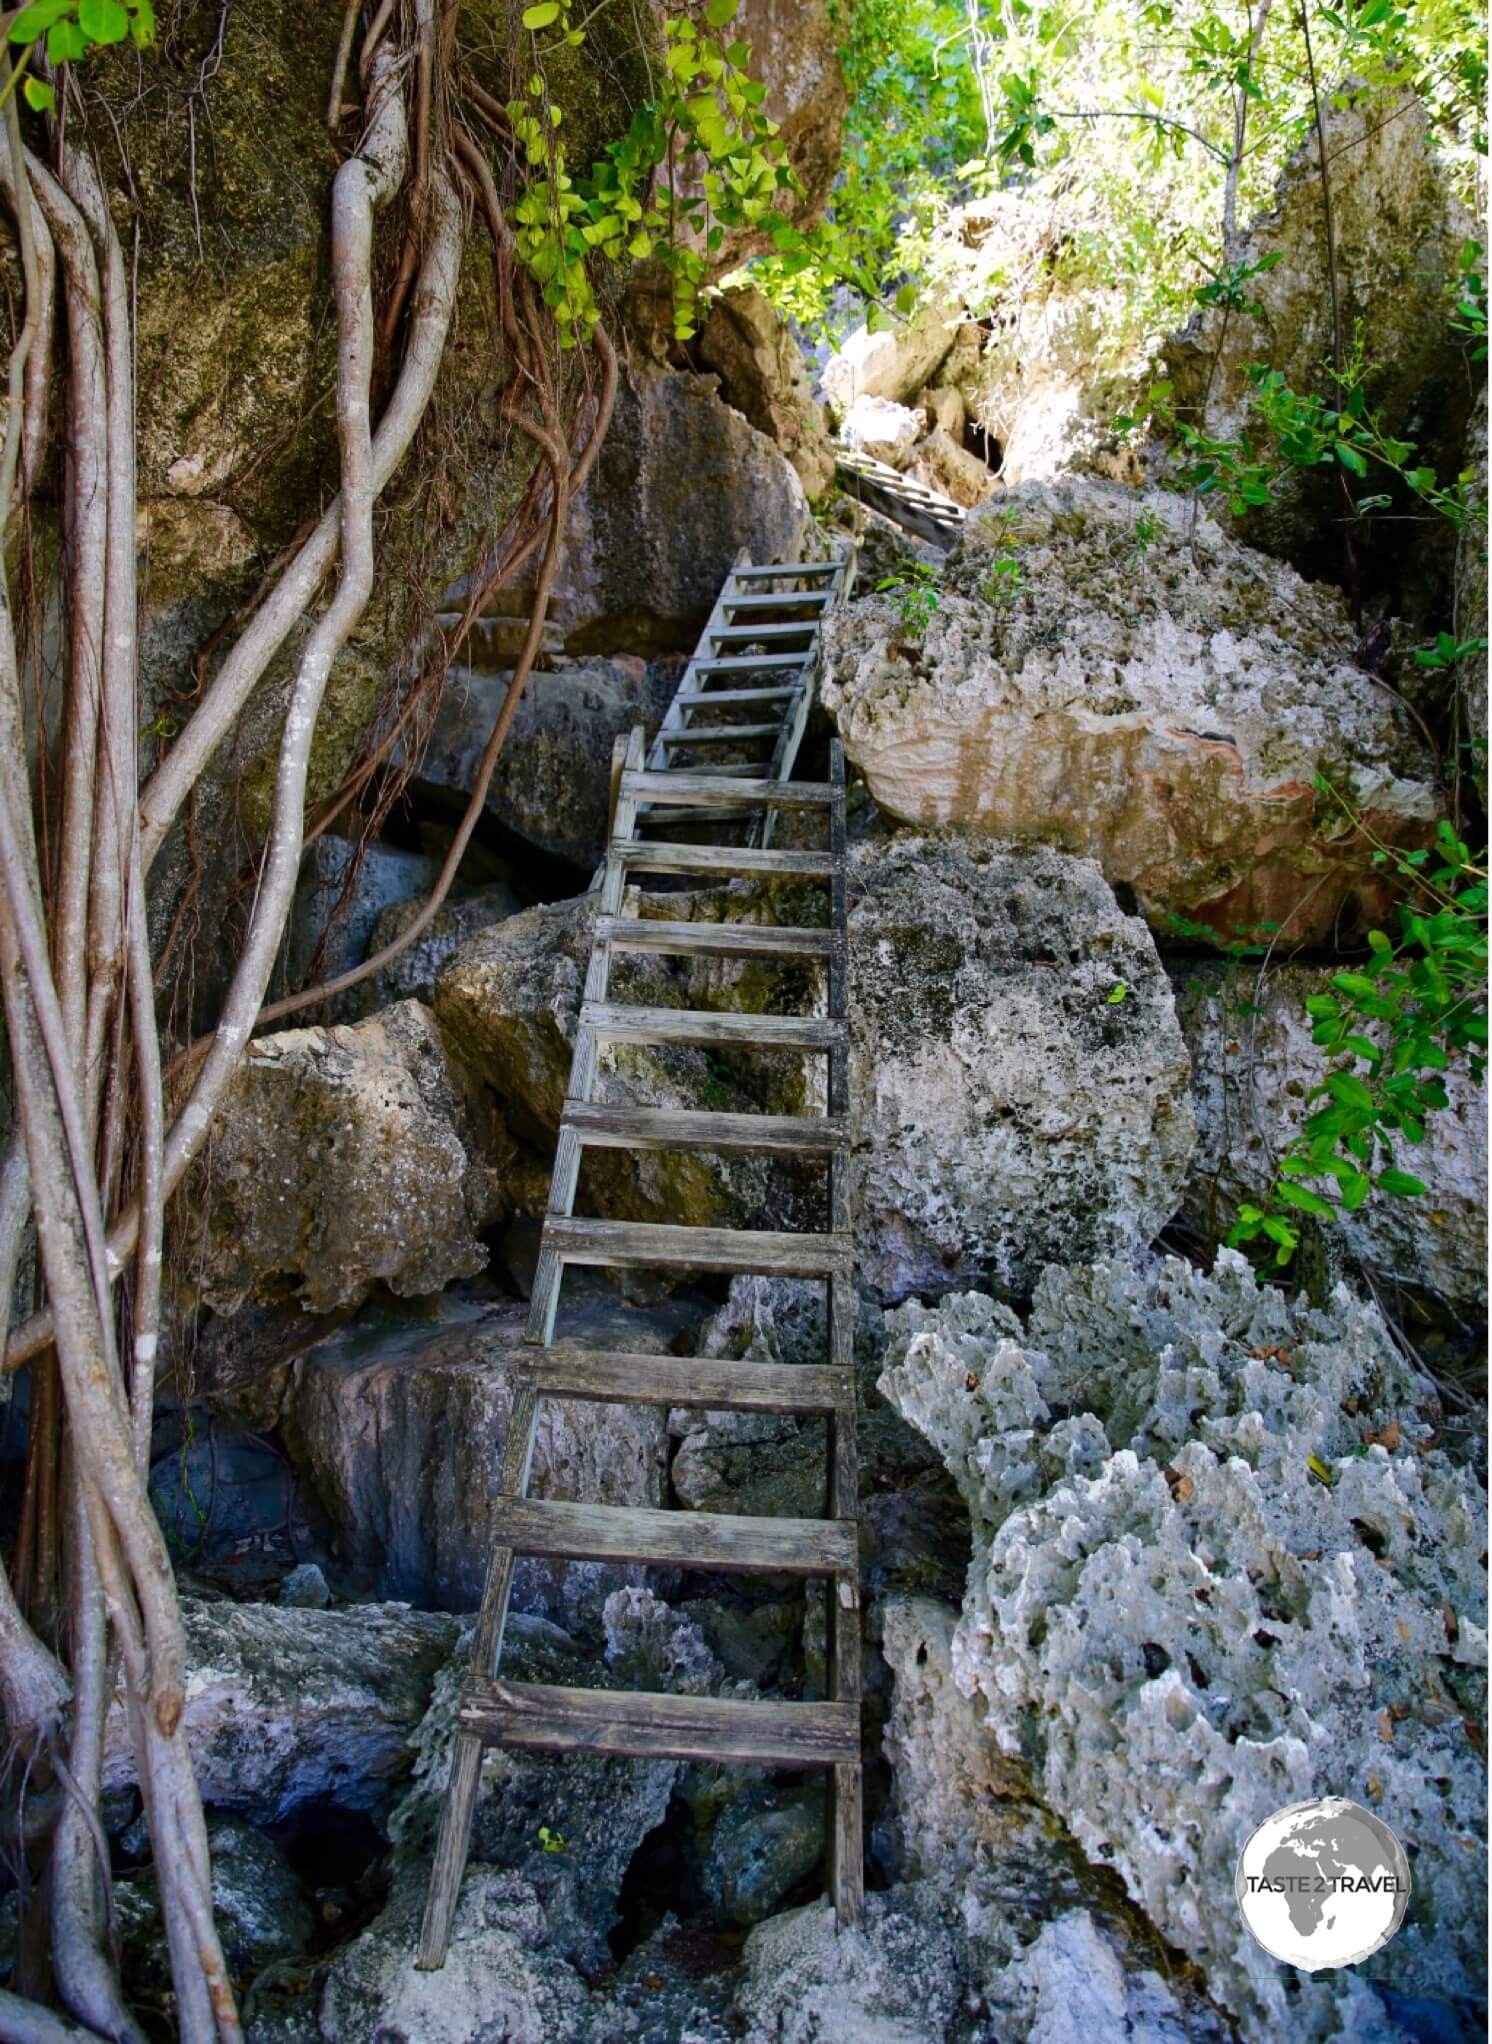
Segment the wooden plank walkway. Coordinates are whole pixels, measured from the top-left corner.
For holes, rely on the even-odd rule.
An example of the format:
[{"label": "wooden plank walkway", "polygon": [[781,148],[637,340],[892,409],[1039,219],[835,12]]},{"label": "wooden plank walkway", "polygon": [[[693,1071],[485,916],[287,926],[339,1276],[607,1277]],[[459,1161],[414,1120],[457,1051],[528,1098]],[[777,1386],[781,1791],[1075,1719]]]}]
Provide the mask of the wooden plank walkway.
[{"label": "wooden plank walkway", "polygon": [[[841,1924],[863,1919],[861,1690],[848,1087],[845,770],[837,740],[827,783],[790,780],[815,688],[820,620],[847,590],[854,557],[847,549],[826,563],[734,564],[651,749],[634,729],[615,777],[613,823],[504,1459],[490,1524],[491,1554],[416,1964],[443,1966],[468,1850],[484,1746],[828,1769],[831,1781],[830,1887]],[[830,1696],[822,1702],[747,1701],[569,1688],[507,1680],[498,1672],[515,1561],[521,1555],[825,1578],[830,1585]],[[527,1494],[539,1404],[544,1397],[810,1415],[827,1420],[829,1516],[818,1521],[532,1500]],[[792,1366],[581,1349],[552,1341],[565,1268],[583,1266],[762,1273],[823,1280],[827,1293],[827,1354],[822,1364]],[[750,1150],[821,1157],[827,1177],[829,1223],[822,1234],[673,1226],[578,1217],[573,1213],[582,1152],[588,1148]],[[598,1103],[592,1097],[604,1043],[743,1046],[825,1059],[828,1111],[815,1116],[720,1113]],[[794,1017],[648,1007],[609,998],[611,959],[626,954],[820,960],[827,970],[827,1013]],[[707,884],[737,874],[788,875],[828,887],[828,928],[699,923],[626,913],[626,892],[642,875],[692,876]],[[818,820],[823,849],[780,851],[769,844],[778,815],[791,809]],[[659,837],[667,829],[691,831],[687,843]]]}]

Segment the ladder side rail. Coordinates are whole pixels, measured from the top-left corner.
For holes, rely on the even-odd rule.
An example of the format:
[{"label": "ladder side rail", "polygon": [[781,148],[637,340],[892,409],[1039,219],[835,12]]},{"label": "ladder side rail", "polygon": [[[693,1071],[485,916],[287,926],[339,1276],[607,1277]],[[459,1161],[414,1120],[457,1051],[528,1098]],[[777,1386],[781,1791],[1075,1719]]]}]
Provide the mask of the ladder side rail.
[{"label": "ladder side rail", "polygon": [[667,749],[663,741],[665,732],[677,732],[686,729],[686,713],[679,701],[680,696],[691,688],[700,663],[707,660],[712,650],[711,631],[724,628],[727,623],[727,604],[738,569],[751,565],[749,549],[743,546],[737,553],[723,582],[709,617],[667,709],[648,755],[647,764],[651,770],[664,770],[668,767]]},{"label": "ladder side rail", "polygon": [[[821,633],[815,631],[809,656],[802,670],[800,691],[783,720],[782,729],[766,778],[785,781],[791,776],[817,690],[821,651]],[[837,608],[844,599],[855,558],[854,549],[846,544],[836,542],[837,571],[826,583],[831,598],[824,614]],[[776,828],[777,811],[769,807],[748,831],[747,843],[767,849]]]},{"label": "ladder side rail", "polygon": [[[849,1111],[847,872],[847,828],[843,748],[837,736],[831,743],[831,778],[839,793],[829,816],[834,869],[831,881],[831,946],[828,997],[829,1018],[845,1025],[840,1043],[828,1053],[829,1114],[847,1123]],[[843,1270],[827,1279],[829,1366],[850,1379],[850,1398],[837,1406],[829,1421],[830,1474],[829,1509],[833,1519],[858,1521],[858,1458],[852,1371],[856,1301],[852,1270]],[[834,1763],[830,1863],[833,1897],[840,1926],[859,1926],[863,1919],[863,1766],[858,1758]],[[830,1699],[859,1707],[862,1687],[859,1567],[833,1579],[830,1630]],[[852,1232],[851,1155],[848,1147],[831,1154],[828,1166],[830,1232],[850,1239]]]},{"label": "ladder side rail", "polygon": [[[587,1013],[587,1004],[604,1002],[609,982],[611,947],[605,930],[622,908],[627,882],[626,848],[635,843],[640,806],[627,777],[641,767],[645,743],[643,727],[635,726],[628,740],[598,904],[598,935],[591,952],[582,999],[581,1018]],[[563,1262],[547,1239],[547,1225],[541,1242],[532,1291],[525,1341],[541,1347],[551,1342],[563,1273]],[[575,1130],[561,1122],[545,1215],[567,1218],[573,1211],[582,1151]],[[565,1098],[590,1103],[597,1065],[597,1036],[582,1018],[578,1028]]]}]

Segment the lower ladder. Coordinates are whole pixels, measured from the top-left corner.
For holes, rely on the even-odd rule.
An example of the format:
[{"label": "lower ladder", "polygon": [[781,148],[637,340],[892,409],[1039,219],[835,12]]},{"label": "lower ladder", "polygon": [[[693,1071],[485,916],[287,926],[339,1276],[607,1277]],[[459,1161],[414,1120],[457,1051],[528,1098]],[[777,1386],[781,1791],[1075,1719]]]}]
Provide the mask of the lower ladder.
[{"label": "lower ladder", "polygon": [[[427,1970],[443,1966],[468,1851],[484,1746],[828,1770],[830,1885],[841,1925],[863,1919],[860,1615],[853,1335],[855,1315],[848,1109],[845,771],[837,739],[827,783],[789,779],[815,675],[816,625],[847,584],[853,557],[835,562],[735,567],[648,759],[641,728],[627,740],[526,1332],[491,1529],[492,1547],[416,1963]],[[616,1692],[511,1681],[498,1672],[516,1557],[524,1556],[826,1579],[830,1588],[827,1699],[789,1702]],[[530,1499],[527,1495],[539,1401],[547,1398],[823,1417],[827,1426],[828,1518],[754,1517]],[[776,1275],[825,1282],[827,1350],[823,1363],[798,1366],[583,1349],[552,1341],[563,1273],[571,1265]],[[584,1148],[751,1151],[819,1157],[827,1168],[827,1227],[823,1233],[789,1233],[578,1218],[573,1212]],[[600,1055],[606,1043],[681,1044],[803,1052],[827,1060],[823,1115],[741,1114],[608,1105],[593,1100]],[[626,1005],[608,999],[611,960],[620,953],[823,961],[828,1012],[800,1017]],[[827,928],[696,922],[625,914],[628,887],[646,876],[695,876],[706,886],[735,874],[819,881],[829,892]],[[711,751],[768,738],[767,765],[676,764],[696,734]],[[818,817],[822,848],[777,850],[766,842],[779,811]],[[772,729],[739,732],[739,719],[758,727],[767,693],[781,705]],[[698,842],[699,828],[715,822],[718,841],[745,819],[744,842]],[[657,836],[675,822],[697,833],[689,843]]]}]

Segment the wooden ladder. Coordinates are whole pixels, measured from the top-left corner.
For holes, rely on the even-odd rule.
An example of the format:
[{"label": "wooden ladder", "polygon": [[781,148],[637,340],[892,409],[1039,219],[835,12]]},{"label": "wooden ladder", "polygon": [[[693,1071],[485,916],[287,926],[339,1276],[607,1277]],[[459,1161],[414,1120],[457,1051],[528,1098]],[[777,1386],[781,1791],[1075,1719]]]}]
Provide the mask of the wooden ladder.
[{"label": "wooden ladder", "polygon": [[[827,1769],[831,1780],[830,1883],[840,1924],[858,1924],[863,1916],[860,1620],[853,1334],[855,1314],[848,1111],[845,771],[837,739],[827,783],[790,781],[815,682],[819,620],[848,587],[854,556],[847,548],[828,563],[734,564],[649,755],[639,727],[624,744],[595,930],[491,1532],[492,1547],[416,1963],[427,1970],[443,1966],[466,1859],[484,1746]],[[829,1698],[810,1702],[757,1701],[574,1688],[503,1679],[498,1663],[517,1556],[824,1578],[829,1584]],[[544,1398],[824,1417],[828,1428],[828,1518],[754,1517],[552,1501],[527,1497],[539,1401]],[[569,1265],[767,1274],[826,1282],[827,1356],[822,1364],[796,1366],[583,1349],[552,1341],[563,1273]],[[790,1233],[586,1219],[572,1213],[585,1147],[774,1152],[822,1157],[828,1170],[827,1232]],[[592,1099],[602,1045],[620,1042],[792,1050],[827,1058],[827,1113],[815,1116],[720,1113],[599,1104]],[[819,959],[827,968],[827,1014],[801,1017],[642,1007],[608,999],[612,956],[643,952],[688,957]],[[631,917],[624,913],[627,887],[641,876],[781,875],[824,882],[831,898],[829,928],[782,928]],[[825,826],[822,850],[771,849],[772,824],[782,810],[814,812]],[[742,842],[678,842],[655,835],[662,828],[746,824]],[[742,744],[767,757],[698,763],[689,756]]]},{"label": "wooden ladder", "polygon": [[931,489],[873,457],[838,446],[835,451],[837,478],[846,492],[945,552],[959,540],[968,517],[966,511],[950,497]]}]

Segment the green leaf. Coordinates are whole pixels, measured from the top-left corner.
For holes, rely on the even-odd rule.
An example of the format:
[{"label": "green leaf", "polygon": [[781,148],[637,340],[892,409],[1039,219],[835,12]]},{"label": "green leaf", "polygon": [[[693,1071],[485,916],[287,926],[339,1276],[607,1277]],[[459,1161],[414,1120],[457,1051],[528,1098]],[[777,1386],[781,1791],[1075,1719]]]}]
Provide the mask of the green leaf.
[{"label": "green leaf", "polygon": [[[32,0],[11,24],[8,33],[8,41],[18,45],[27,45],[36,41],[57,22],[73,12],[73,0]],[[28,102],[32,98],[28,91]]]},{"label": "green leaf", "polygon": [[1107,995],[1107,1004],[1116,1005],[1123,1002],[1127,996],[1127,986],[1122,982],[1118,982]]},{"label": "green leaf", "polygon": [[1358,449],[1346,441],[1337,441],[1336,446],[1336,453],[1341,464],[1353,473],[1361,477],[1366,475],[1367,471],[1366,459]]},{"label": "green leaf", "polygon": [[708,0],[703,15],[709,27],[717,28],[725,26],[733,19],[738,11],[739,0]]},{"label": "green leaf", "polygon": [[1349,1074],[1335,1071],[1327,1076],[1325,1086],[1335,1100],[1344,1106],[1371,1115],[1377,1110],[1373,1094],[1363,1082]]},{"label": "green leaf", "polygon": [[49,63],[55,65],[80,59],[85,55],[88,45],[83,32],[77,22],[62,20],[55,24],[48,33],[46,43],[46,56]]},{"label": "green leaf", "polygon": [[1423,1182],[1412,1174],[1395,1169],[1386,1169],[1379,1173],[1377,1182],[1380,1189],[1388,1193],[1403,1197],[1419,1196],[1424,1194],[1427,1188]]},{"label": "green leaf", "polygon": [[90,42],[107,45],[125,40],[129,33],[129,16],[120,0],[79,0],[78,21],[83,34]]},{"label": "green leaf", "polygon": [[1288,1181],[1282,1181],[1277,1188],[1278,1196],[1283,1203],[1306,1213],[1323,1217],[1333,1217],[1335,1210],[1329,1201],[1299,1185]]},{"label": "green leaf", "polygon": [[55,94],[51,86],[38,78],[28,75],[23,82],[23,90],[28,105],[37,112],[49,112],[55,109]]},{"label": "green leaf", "polygon": [[522,25],[524,29],[535,32],[551,26],[559,17],[561,11],[559,0],[539,0],[539,4],[531,5],[524,10],[522,17]]}]

